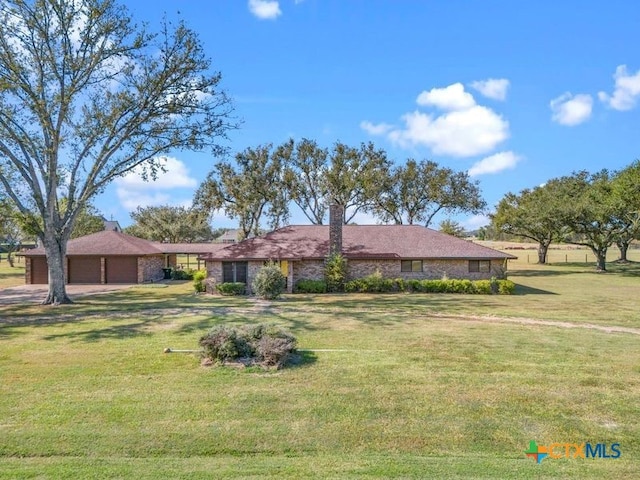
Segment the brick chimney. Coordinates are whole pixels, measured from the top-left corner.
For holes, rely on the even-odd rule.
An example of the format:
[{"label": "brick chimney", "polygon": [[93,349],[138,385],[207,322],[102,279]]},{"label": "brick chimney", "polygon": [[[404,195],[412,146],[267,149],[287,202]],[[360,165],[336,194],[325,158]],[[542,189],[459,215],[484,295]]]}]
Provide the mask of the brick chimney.
[{"label": "brick chimney", "polygon": [[344,219],[344,206],[335,204],[331,204],[329,207],[329,255],[337,253],[342,253],[342,231]]}]

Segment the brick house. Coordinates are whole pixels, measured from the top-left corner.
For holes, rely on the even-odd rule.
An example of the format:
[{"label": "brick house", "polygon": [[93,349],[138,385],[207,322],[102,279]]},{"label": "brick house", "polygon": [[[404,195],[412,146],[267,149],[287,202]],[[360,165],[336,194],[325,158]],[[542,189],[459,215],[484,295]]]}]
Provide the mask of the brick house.
[{"label": "brick house", "polygon": [[348,280],[362,277],[379,271],[387,278],[422,279],[439,279],[443,277],[465,279],[489,279],[493,276],[503,277],[506,270],[506,261],[517,257],[427,228],[415,225],[337,225],[330,220],[330,225],[311,225],[283,227],[260,237],[245,240],[200,257],[205,263],[212,284],[223,282],[243,282],[250,286],[257,271],[268,261],[278,262],[287,280],[287,290],[291,292],[296,282],[302,279],[323,279],[324,262],[330,251],[339,251],[347,260],[347,270]]},{"label": "brick house", "polygon": [[[175,266],[177,254],[193,254],[197,256],[213,252],[223,246],[218,244],[163,244],[142,239],[114,231],[103,231],[74,239],[68,242],[65,269],[66,283],[101,284],[133,284],[157,281],[163,279],[163,268]],[[48,268],[44,248],[41,247],[21,253],[25,258],[25,284],[48,284]]]}]

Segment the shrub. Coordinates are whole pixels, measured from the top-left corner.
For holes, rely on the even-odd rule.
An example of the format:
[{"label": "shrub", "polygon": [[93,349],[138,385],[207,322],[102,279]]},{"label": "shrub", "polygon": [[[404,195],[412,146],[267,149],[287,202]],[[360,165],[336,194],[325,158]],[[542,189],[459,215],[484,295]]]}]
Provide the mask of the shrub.
[{"label": "shrub", "polygon": [[238,336],[238,332],[236,329],[221,325],[213,328],[205,335],[201,338],[199,344],[204,350],[204,356],[214,361],[221,362],[238,358],[245,355],[250,352],[250,347],[244,338]]},{"label": "shrub", "polygon": [[473,282],[475,287],[475,293],[480,294],[491,294],[493,293],[492,286],[492,282],[489,280],[478,280]]},{"label": "shrub", "polygon": [[344,291],[344,288],[347,270],[347,261],[340,253],[335,253],[326,258],[325,264],[325,278],[328,292],[340,292]]},{"label": "shrub", "polygon": [[194,288],[197,293],[202,293],[206,291],[205,280],[207,276],[207,271],[203,269],[196,271],[193,275],[193,284]]},{"label": "shrub", "polygon": [[345,291],[351,293],[366,293],[395,292],[402,291],[406,292],[433,293],[483,294],[513,294],[515,290],[515,284],[508,280],[498,280],[494,278],[490,280],[479,280],[473,281],[466,279],[442,279],[438,280],[426,279],[421,280],[415,279],[404,280],[400,278],[394,279],[384,279],[377,271],[376,273],[362,278],[351,280],[345,284]]},{"label": "shrub", "polygon": [[244,295],[246,288],[246,284],[239,282],[226,282],[224,283],[220,283],[216,284],[216,290],[222,295]]},{"label": "shrub", "polygon": [[516,286],[514,282],[510,280],[498,280],[498,293],[502,295],[511,295],[515,293],[515,288]]},{"label": "shrub", "polygon": [[171,276],[172,280],[193,280],[194,272],[192,269],[172,269]]},{"label": "shrub", "polygon": [[376,270],[376,272],[360,279],[355,279],[345,283],[345,292],[374,293],[383,293],[403,291],[405,287],[405,283],[403,279],[399,278],[395,279],[387,279],[383,278],[380,272]]},{"label": "shrub", "polygon": [[302,279],[296,282],[294,291],[298,293],[327,293],[327,283],[323,280],[318,280]]},{"label": "shrub", "polygon": [[263,331],[263,335],[259,338],[255,344],[255,354],[257,361],[266,366],[273,366],[280,368],[285,365],[291,354],[295,352],[296,346],[296,340],[294,336],[280,328],[272,325],[266,327]]},{"label": "shrub", "polygon": [[286,285],[286,280],[277,264],[273,263],[269,263],[261,268],[257,273],[252,284],[254,292],[260,297],[266,299],[275,299],[279,297],[283,291]]},{"label": "shrub", "polygon": [[283,367],[291,354],[295,353],[297,340],[293,335],[279,327],[271,324],[259,324],[250,326],[235,328],[224,326],[216,326],[200,339],[199,345],[203,347],[203,356],[215,362],[222,363],[229,360],[248,359],[252,363],[279,368]]}]

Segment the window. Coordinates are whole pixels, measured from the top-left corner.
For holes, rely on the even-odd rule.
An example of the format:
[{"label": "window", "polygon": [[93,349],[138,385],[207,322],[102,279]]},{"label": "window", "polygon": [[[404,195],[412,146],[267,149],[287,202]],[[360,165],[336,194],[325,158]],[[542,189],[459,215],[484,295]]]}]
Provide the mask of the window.
[{"label": "window", "polygon": [[401,260],[401,272],[423,272],[423,260]]},{"label": "window", "polygon": [[481,272],[485,273],[491,271],[491,260],[469,260],[469,272],[472,273]]},{"label": "window", "polygon": [[223,283],[232,282],[238,282],[246,284],[247,278],[248,262],[223,262]]}]

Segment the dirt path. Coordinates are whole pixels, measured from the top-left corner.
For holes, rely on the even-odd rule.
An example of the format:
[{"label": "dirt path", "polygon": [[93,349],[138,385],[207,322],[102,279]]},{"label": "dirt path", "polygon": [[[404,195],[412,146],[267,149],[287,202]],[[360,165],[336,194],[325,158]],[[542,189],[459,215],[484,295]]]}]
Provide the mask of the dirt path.
[{"label": "dirt path", "polygon": [[576,323],[550,320],[516,317],[479,316],[469,315],[462,315],[440,314],[434,313],[429,315],[430,317],[443,318],[448,318],[454,320],[474,320],[483,323],[508,323],[526,325],[535,325],[569,329],[575,328],[595,330],[607,333],[625,333],[635,335],[640,335],[640,329],[636,328],[617,326],[610,326],[582,323]]}]

